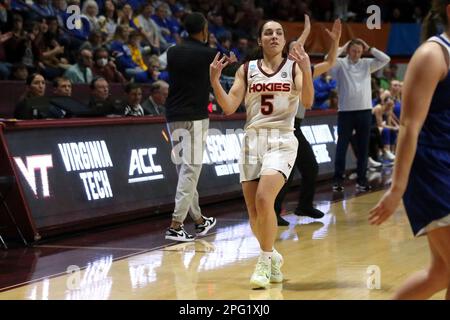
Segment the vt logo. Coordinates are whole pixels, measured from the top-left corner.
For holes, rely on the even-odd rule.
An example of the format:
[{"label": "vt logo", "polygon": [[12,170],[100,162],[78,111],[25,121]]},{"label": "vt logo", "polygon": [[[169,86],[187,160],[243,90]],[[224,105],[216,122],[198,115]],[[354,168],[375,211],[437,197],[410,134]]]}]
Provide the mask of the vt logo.
[{"label": "vt logo", "polygon": [[36,171],[39,171],[40,175],[40,179],[42,184],[42,189],[41,187],[43,197],[50,197],[49,186],[48,173],[48,169],[53,167],[52,159],[52,155],[36,155],[34,156],[29,156],[25,158],[25,164],[21,157],[14,157],[15,162],[31,188],[35,196],[38,198],[38,194],[36,178]]}]

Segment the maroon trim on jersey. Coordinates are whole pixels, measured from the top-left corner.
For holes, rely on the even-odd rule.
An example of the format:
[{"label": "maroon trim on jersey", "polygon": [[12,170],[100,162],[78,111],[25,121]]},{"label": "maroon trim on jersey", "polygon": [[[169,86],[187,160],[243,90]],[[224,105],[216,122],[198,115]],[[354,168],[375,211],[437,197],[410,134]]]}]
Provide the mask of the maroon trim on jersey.
[{"label": "maroon trim on jersey", "polygon": [[244,70],[245,78],[244,76],[245,80],[246,90],[247,92],[248,84],[248,76],[249,62],[247,61],[244,65]]},{"label": "maroon trim on jersey", "polygon": [[295,85],[296,70],[296,62],[294,62],[292,68],[292,80],[294,83]]},{"label": "maroon trim on jersey", "polygon": [[283,67],[287,61],[287,58],[285,58],[279,66],[277,70],[272,74],[269,74],[265,72],[262,68],[262,60],[258,60],[257,63],[258,68],[262,74],[263,73],[266,77],[272,77],[278,73]]}]

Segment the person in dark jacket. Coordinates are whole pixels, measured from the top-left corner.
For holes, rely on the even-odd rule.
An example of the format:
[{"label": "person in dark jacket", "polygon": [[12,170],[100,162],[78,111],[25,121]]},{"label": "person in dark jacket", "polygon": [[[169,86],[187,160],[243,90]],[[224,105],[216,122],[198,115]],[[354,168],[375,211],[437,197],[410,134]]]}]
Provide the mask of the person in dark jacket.
[{"label": "person in dark jacket", "polygon": [[[177,166],[179,176],[171,225],[166,232],[165,239],[180,241],[192,241],[196,238],[184,230],[183,223],[189,212],[195,222],[196,236],[204,236],[216,223],[216,219],[212,217],[208,218],[203,216],[199,204],[199,196],[197,190],[197,183],[201,172],[203,153],[205,146],[209,122],[207,106],[209,101],[210,84],[209,75],[209,65],[214,59],[216,51],[206,45],[208,38],[208,26],[206,18],[200,13],[193,12],[185,18],[185,28],[189,35],[181,44],[169,48],[167,54],[167,61],[169,77],[169,94],[166,103],[166,117],[168,130],[171,135],[171,139],[174,150],[172,159]],[[182,134],[181,142],[177,143],[179,139]],[[180,157],[180,148],[183,153]]]}]

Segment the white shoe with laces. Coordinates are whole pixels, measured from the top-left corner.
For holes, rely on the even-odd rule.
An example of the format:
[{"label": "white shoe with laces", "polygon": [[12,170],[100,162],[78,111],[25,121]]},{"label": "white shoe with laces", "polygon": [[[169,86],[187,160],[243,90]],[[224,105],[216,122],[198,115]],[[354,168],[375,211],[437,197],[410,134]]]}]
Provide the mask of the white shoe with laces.
[{"label": "white shoe with laces", "polygon": [[208,232],[209,230],[215,226],[216,222],[216,218],[212,217],[206,218],[208,217],[203,216],[204,222],[201,224],[195,225],[196,235],[199,236],[205,236]]},{"label": "white shoe with laces", "polygon": [[281,283],[283,280],[283,275],[281,271],[281,268],[284,262],[282,255],[275,249],[273,251],[271,262],[271,273],[270,282],[275,283]]},{"label": "white shoe with laces", "polygon": [[195,237],[186,232],[183,226],[181,224],[180,229],[168,228],[166,231],[165,235],[165,239],[170,240],[172,240],[182,242],[187,242],[194,241]]},{"label": "white shoe with laces", "polygon": [[263,257],[260,257],[256,265],[254,272],[251,277],[250,282],[255,288],[266,288],[269,286],[271,277],[271,261],[264,261]]}]

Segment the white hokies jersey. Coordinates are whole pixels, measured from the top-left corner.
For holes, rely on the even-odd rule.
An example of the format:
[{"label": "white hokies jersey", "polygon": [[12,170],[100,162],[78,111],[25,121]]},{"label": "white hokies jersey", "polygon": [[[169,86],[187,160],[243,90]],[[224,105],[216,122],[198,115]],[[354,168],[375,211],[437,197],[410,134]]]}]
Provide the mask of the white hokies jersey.
[{"label": "white hokies jersey", "polygon": [[299,92],[295,87],[294,79],[295,75],[295,62],[286,58],[281,64],[277,72],[273,74],[268,74],[262,69],[261,60],[252,60],[245,66],[247,85],[245,100],[247,119],[244,129],[260,129],[264,128],[271,129],[278,129],[284,131],[294,131],[294,120],[297,110],[299,102]]}]

